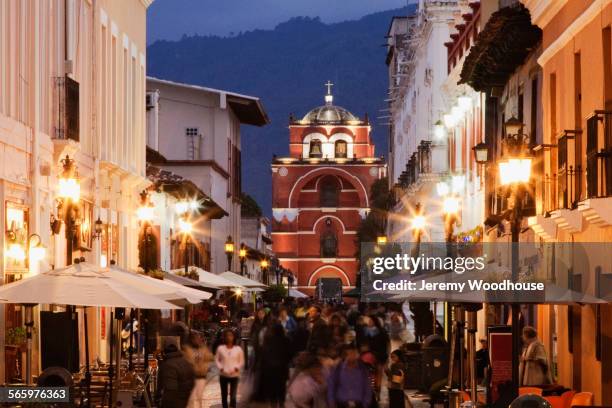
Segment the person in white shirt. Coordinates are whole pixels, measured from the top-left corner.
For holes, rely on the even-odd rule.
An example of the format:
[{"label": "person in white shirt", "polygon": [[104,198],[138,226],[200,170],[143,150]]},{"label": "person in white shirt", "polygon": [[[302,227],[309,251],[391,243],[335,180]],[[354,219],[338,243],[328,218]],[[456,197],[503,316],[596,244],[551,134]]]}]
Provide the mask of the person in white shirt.
[{"label": "person in white shirt", "polygon": [[236,402],[237,388],[240,375],[244,365],[244,354],[240,346],[235,345],[235,335],[231,330],[227,330],[224,334],[225,343],[218,347],[215,356],[215,361],[220,373],[220,383],[222,402],[223,408],[228,408],[228,403],[227,398],[229,385],[230,400],[229,407],[236,408]]}]

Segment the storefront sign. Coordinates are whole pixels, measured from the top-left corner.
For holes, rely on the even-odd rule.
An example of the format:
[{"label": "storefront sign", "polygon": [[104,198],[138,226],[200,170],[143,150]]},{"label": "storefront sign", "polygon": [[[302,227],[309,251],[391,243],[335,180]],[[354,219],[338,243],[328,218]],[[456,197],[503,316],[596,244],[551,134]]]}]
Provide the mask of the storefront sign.
[{"label": "storefront sign", "polygon": [[491,371],[490,376],[490,390],[489,395],[491,396],[490,403],[494,403],[501,397],[501,392],[506,384],[512,381],[512,336],[509,325],[500,327],[489,328],[489,347]]}]

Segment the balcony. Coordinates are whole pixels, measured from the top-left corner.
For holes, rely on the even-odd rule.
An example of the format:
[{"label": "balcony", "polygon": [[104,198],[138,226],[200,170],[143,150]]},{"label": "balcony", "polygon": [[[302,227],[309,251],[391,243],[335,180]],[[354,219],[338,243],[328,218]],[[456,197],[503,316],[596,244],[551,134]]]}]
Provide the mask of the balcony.
[{"label": "balcony", "polygon": [[587,158],[586,174],[587,184],[587,198],[597,198],[608,197],[612,195],[612,111],[597,110],[587,120],[587,150],[586,154]]},{"label": "balcony", "polygon": [[404,194],[413,195],[418,191],[424,182],[438,181],[440,175],[432,173],[432,141],[422,140],[417,149],[411,156],[406,165],[406,168],[399,177],[396,187],[396,194],[402,195]]},{"label": "balcony", "polygon": [[596,110],[587,120],[587,141],[586,190],[586,199],[579,204],[578,208],[586,220],[593,224],[602,227],[612,225],[612,111]]},{"label": "balcony", "polygon": [[54,118],[53,139],[62,140],[71,140],[79,143],[79,83],[68,76],[54,78]]}]

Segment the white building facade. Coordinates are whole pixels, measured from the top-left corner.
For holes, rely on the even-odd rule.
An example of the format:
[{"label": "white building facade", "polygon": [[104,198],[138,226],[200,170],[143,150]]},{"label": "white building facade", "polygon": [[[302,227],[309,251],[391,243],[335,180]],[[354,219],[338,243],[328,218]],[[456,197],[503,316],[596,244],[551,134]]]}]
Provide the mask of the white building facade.
[{"label": "white building facade", "polygon": [[[135,211],[138,206],[138,192],[149,184],[145,177],[145,112],[146,12],[151,0],[114,1],[110,0],[26,1],[8,0],[0,2],[0,164],[0,247],[4,256],[0,263],[0,282],[6,283],[27,277],[42,270],[68,265],[76,258],[84,257],[88,262],[105,264],[113,260],[122,267],[136,269],[138,228]],[[60,209],[58,182],[66,155],[74,161],[81,193],[73,202],[77,210],[72,220],[74,233],[68,246],[65,218]],[[22,307],[16,305],[0,305],[0,384],[12,377],[15,358],[6,345],[6,334],[24,324]],[[108,321],[109,309],[90,308],[88,312],[92,329],[89,355],[105,360],[107,356],[108,325],[99,325],[100,320]],[[33,234],[38,235],[46,250],[45,258],[27,263],[23,259],[13,259],[8,249],[12,244],[26,248],[27,240]],[[101,221],[101,235],[94,234],[95,220]],[[44,334],[37,331],[34,349]],[[39,361],[35,358],[34,373],[39,369]]]},{"label": "white building facade", "polygon": [[[200,219],[193,232],[194,238],[208,245],[210,254],[210,272],[221,273],[229,269],[225,249],[225,241],[231,236],[235,248],[239,247],[240,239],[241,153],[240,125],[245,124],[262,126],[268,123],[268,117],[259,99],[230,92],[152,78],[147,78],[147,146],[163,157],[150,163],[155,166],[170,171],[191,181],[226,212],[227,216],[212,220]],[[239,271],[238,253],[234,253],[230,267],[231,271]]]},{"label": "white building facade", "polygon": [[393,211],[399,217],[390,217],[387,233],[392,241],[413,241],[413,235],[408,224],[410,216],[421,211],[428,219],[424,240],[436,242],[444,242],[444,227],[438,208],[424,208],[425,199],[435,193],[435,183],[448,173],[448,147],[446,137],[437,130],[445,113],[447,102],[440,89],[447,77],[447,51],[443,44],[448,40],[460,11],[459,1],[442,1],[420,0],[415,15],[394,19],[389,30],[387,64],[389,68],[390,84],[389,96],[390,120],[389,159],[390,164],[389,181],[395,192],[397,204]]}]

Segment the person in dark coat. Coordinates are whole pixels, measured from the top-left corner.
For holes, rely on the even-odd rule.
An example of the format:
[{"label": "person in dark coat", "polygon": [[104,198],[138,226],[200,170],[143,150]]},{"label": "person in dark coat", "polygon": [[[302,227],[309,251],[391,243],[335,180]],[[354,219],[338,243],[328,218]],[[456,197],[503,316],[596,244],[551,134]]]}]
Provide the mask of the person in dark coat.
[{"label": "person in dark coat", "polygon": [[311,306],[308,312],[308,328],[310,333],[309,336],[307,348],[310,351],[315,352],[322,349],[325,350],[330,346],[330,341],[331,337],[329,328],[327,324],[321,317],[321,308],[317,306]]},{"label": "person in dark coat", "polygon": [[265,310],[261,308],[256,311],[254,320],[250,330],[249,341],[253,349],[254,358],[253,361],[256,365],[259,359],[261,347],[263,343],[263,338],[268,322],[268,317]]},{"label": "person in dark coat", "polygon": [[280,407],[284,406],[286,391],[286,385],[289,374],[289,365],[292,353],[290,341],[286,336],[282,325],[278,322],[274,322],[268,327],[261,350],[261,358],[256,368],[256,389],[253,399],[256,401],[269,403],[272,407]]},{"label": "person in dark coat", "polygon": [[165,346],[164,351],[164,358],[160,365],[158,373],[158,392],[161,399],[160,404],[160,408],[186,408],[195,382],[195,374],[192,364],[184,357],[182,353],[175,344],[172,343]]}]

